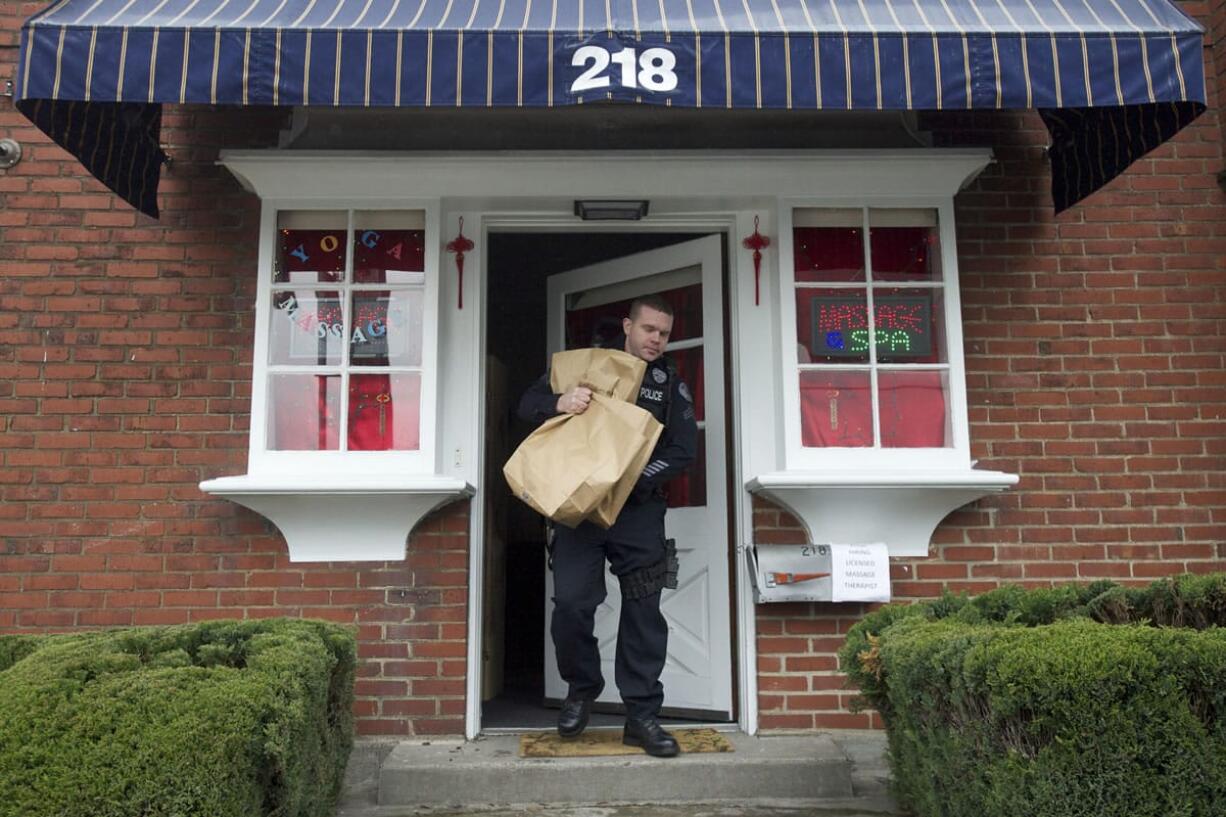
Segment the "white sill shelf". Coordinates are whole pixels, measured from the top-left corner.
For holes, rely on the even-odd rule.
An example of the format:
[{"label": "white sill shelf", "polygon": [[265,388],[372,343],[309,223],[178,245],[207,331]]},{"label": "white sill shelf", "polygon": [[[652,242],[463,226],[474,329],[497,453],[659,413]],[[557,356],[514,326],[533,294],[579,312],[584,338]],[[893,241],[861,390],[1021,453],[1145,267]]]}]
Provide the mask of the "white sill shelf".
[{"label": "white sill shelf", "polygon": [[805,527],[811,544],[856,544],[886,542],[891,556],[927,556],[932,535],[940,521],[955,509],[986,496],[1003,491],[1017,483],[1018,475],[967,468],[962,469],[915,469],[884,471],[863,470],[817,471],[781,471],[757,475],[746,483],[748,491],[770,499],[791,512]]},{"label": "white sill shelf", "polygon": [[231,500],[268,518],[284,535],[292,562],[351,561],[396,561],[405,559],[407,538],[415,525],[430,512],[449,502],[474,494],[473,486],[461,479],[439,475],[404,475],[376,479],[360,476],[316,475],[304,476],[247,475],[217,478],[200,483],[201,491]]}]

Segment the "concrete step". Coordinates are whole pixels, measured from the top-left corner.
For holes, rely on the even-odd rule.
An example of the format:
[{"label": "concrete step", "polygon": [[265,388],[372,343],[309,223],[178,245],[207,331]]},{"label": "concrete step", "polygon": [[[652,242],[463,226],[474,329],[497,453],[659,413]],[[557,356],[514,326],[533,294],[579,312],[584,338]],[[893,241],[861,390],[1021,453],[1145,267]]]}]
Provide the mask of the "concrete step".
[{"label": "concrete step", "polygon": [[481,805],[458,807],[398,806],[373,806],[357,811],[341,808],[335,817],[887,817],[901,814],[886,803],[863,798],[855,798],[848,800],[763,800],[641,804]]},{"label": "concrete step", "polygon": [[367,786],[375,788],[372,806],[385,813],[396,807],[435,808],[495,803],[544,805],[740,801],[769,799],[811,802],[824,801],[846,802],[856,798],[881,799],[882,791],[864,791],[865,775],[852,772],[865,755],[879,754],[885,739],[869,736],[857,742],[855,751],[847,751],[828,734],[755,737],[735,732],[726,734],[736,749],[730,753],[695,753],[664,760],[643,755],[575,758],[520,758],[518,735],[495,735],[468,742],[456,739],[402,742],[378,751],[377,772],[370,767]]}]

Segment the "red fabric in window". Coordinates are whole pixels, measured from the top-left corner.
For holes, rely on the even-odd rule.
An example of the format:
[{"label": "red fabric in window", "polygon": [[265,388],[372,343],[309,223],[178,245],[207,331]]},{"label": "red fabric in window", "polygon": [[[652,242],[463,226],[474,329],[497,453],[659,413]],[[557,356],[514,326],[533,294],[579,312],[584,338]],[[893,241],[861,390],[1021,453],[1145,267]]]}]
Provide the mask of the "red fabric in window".
[{"label": "red fabric in window", "polygon": [[[799,281],[861,281],[865,279],[862,232],[860,228],[798,227],[793,230],[794,271]],[[881,279],[900,280],[906,279],[927,280],[932,276],[932,257],[938,251],[936,235],[930,227],[874,227],[870,232],[870,246],[874,275]]]},{"label": "red fabric in window", "polygon": [[[836,372],[803,372],[800,380],[802,443],[805,447],[868,447],[872,445],[872,423],[868,376]],[[881,447],[945,447],[946,419],[945,392],[940,372],[879,372]],[[832,412],[831,401],[836,404]]]},{"label": "red fabric in window", "polygon": [[793,230],[794,271],[799,281],[861,281],[865,280],[864,249],[861,228],[798,227]]},{"label": "red fabric in window", "polygon": [[946,417],[945,392],[940,372],[924,371],[920,372],[879,372],[879,383],[882,447],[945,447]]},{"label": "red fabric in window", "polygon": [[349,450],[368,451],[390,450],[393,446],[392,435],[394,416],[394,403],[391,392],[389,375],[384,374],[355,375],[350,376],[348,443]]},{"label": "red fabric in window", "polygon": [[342,272],[345,267],[345,250],[346,230],[343,226],[334,230],[280,230],[280,259],[281,269],[287,272],[311,271],[316,272]]},{"label": "red fabric in window", "polygon": [[424,270],[424,230],[364,230],[358,227],[354,235],[354,281],[360,283],[383,283],[386,279],[386,270],[412,271],[416,272]]},{"label": "red fabric in window", "polygon": [[806,447],[867,447],[873,444],[873,435],[869,381],[867,375],[843,372],[810,372],[800,374],[800,389],[802,445]]},{"label": "red fabric in window", "polygon": [[[566,316],[566,348],[571,349],[602,345],[611,339],[619,340],[625,337],[621,320],[627,316],[632,299],[625,300],[569,311]],[[674,322],[670,340],[674,341],[699,336],[702,331],[702,308],[701,285],[696,285],[660,292],[674,310]]]},{"label": "red fabric in window", "polygon": [[899,280],[905,279],[926,280],[932,277],[931,256],[936,250],[936,234],[929,227],[877,227],[870,230],[870,248],[875,278]]},{"label": "red fabric in window", "polygon": [[674,352],[668,352],[667,356],[673,360],[679,376],[686,385],[693,399],[695,411],[695,420],[702,422],[705,418],[705,380],[703,362],[703,347],[699,346]]},{"label": "red fabric in window", "polygon": [[[400,432],[400,450],[415,450],[418,446],[419,401],[411,385],[395,392],[388,374],[355,374],[350,377],[349,398],[348,449],[356,451],[382,451],[396,448],[396,431]],[[337,450],[339,437],[336,421],[329,407],[327,387],[340,385],[338,376],[317,376],[313,377],[276,378],[274,387],[271,450]]]}]

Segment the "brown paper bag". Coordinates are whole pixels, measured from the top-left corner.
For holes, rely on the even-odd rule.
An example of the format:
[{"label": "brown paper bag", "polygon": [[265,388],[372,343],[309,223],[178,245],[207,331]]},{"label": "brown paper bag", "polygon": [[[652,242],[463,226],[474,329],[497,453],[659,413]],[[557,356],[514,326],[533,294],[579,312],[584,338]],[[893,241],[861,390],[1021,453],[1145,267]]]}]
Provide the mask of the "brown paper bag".
[{"label": "brown paper bag", "polygon": [[[557,522],[575,527],[603,506],[593,521],[607,528],[614,521],[649,456],[662,427],[646,410],[599,395],[594,395],[592,403],[582,415],[564,415],[547,420],[523,442],[504,466],[504,474],[514,494],[539,512]],[[629,488],[623,486],[629,473]]]},{"label": "brown paper bag", "polygon": [[642,380],[647,368],[646,362],[623,351],[594,348],[585,348],[555,353],[552,357],[550,385],[554,394],[561,394],[580,385],[586,386],[596,393],[633,404],[637,399]]},{"label": "brown paper bag", "polygon": [[645,362],[617,350],[583,349],[555,354],[551,371],[551,388],[558,394],[582,383],[593,389],[594,397],[588,409],[582,415],[562,415],[546,421],[521,444],[504,466],[504,475],[515,495],[551,520],[573,527],[588,519],[604,527],[612,525],[648,460],[663,428],[649,412],[634,405],[645,369]]},{"label": "brown paper bag", "polygon": [[[595,391],[626,401],[625,406],[639,419],[631,422],[637,425],[641,424],[644,440],[615,486],[589,515],[588,520],[607,529],[613,524],[647,464],[663,427],[645,410],[635,405],[647,366],[646,362],[627,353],[615,350],[585,349],[556,354],[551,372],[562,372],[555,380],[551,375],[551,384],[558,393],[579,384],[587,385]],[[582,375],[574,374],[581,364],[586,366]],[[627,440],[627,451],[634,447]],[[643,422],[645,416],[650,422]]]},{"label": "brown paper bag", "polygon": [[[613,525],[629,497],[639,477],[649,461],[657,442],[663,431],[663,426],[646,410],[628,403],[610,403],[610,407],[620,411],[627,409],[632,410],[641,424],[640,431],[642,438],[637,451],[631,458],[620,479],[587,517],[592,522],[606,529]],[[627,451],[631,450],[628,443]]]}]

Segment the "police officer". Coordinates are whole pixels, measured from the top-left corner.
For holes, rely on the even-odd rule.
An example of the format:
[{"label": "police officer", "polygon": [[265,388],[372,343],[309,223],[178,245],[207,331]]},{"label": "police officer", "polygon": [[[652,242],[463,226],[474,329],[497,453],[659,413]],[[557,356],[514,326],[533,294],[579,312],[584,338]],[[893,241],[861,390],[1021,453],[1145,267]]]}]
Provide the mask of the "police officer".
[{"label": "police officer", "polygon": [[[568,684],[568,694],[559,713],[558,732],[563,737],[577,737],[587,725],[592,702],[604,687],[597,641],[594,635],[594,613],[605,598],[604,563],[607,558],[621,586],[622,596],[614,674],[627,714],[622,742],[660,757],[674,757],[679,751],[676,739],[659,725],[658,716],[663,700],[663,685],[659,680],[666,658],[668,627],[659,606],[667,568],[664,522],[666,503],[662,486],[685,470],[696,457],[697,431],[692,395],[663,354],[673,326],[673,309],[660,295],[650,295],[635,300],[622,324],[623,333],[608,344],[648,362],[636,404],[652,413],[665,427],[648,463],[613,526],[607,530],[585,521],[575,528],[557,525],[553,541],[554,607],[551,628],[560,674]],[[517,412],[524,421],[538,423],[562,413],[582,414],[590,404],[591,390],[580,386],[560,395],[551,392],[548,373],[524,393]]]}]

